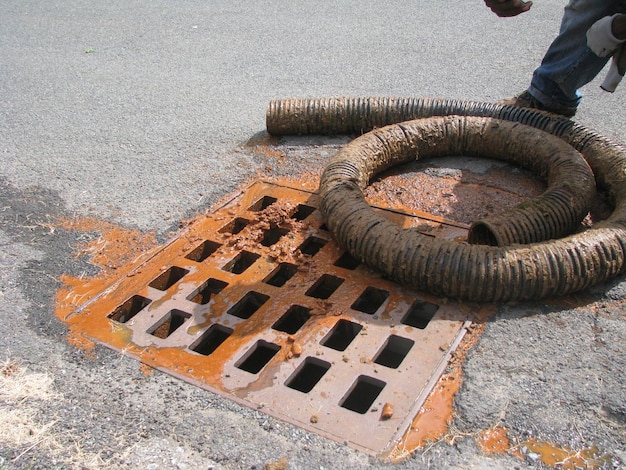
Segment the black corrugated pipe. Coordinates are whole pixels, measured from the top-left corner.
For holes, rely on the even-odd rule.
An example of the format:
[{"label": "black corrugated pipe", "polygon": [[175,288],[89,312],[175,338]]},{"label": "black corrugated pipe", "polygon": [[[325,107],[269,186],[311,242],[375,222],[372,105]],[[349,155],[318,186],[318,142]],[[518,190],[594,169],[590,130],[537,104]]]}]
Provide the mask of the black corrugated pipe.
[{"label": "black corrugated pipe", "polygon": [[[268,110],[268,131],[272,133],[356,133],[393,122],[436,115],[457,115],[441,119],[420,120],[379,129],[350,143],[332,159],[324,171],[320,184],[321,209],[329,228],[340,244],[363,262],[404,285],[450,297],[480,301],[498,301],[539,298],[577,291],[606,280],[624,271],[626,251],[626,152],[624,148],[573,122],[531,110],[480,103],[439,100],[348,99],[340,100],[291,100],[287,102],[273,102]],[[597,181],[614,199],[615,209],[609,218],[580,233],[549,241],[506,247],[471,245],[427,237],[411,229],[402,229],[376,214],[366,202],[361,191],[374,174],[415,156],[457,155],[476,151],[485,156],[506,155],[510,152],[501,137],[485,139],[479,136],[488,129],[489,136],[503,122],[491,120],[475,120],[475,116],[487,116],[510,121],[516,132],[524,132],[524,126],[515,127],[515,123],[527,124],[557,136],[582,153],[595,175]],[[534,161],[532,153],[525,158]]]}]

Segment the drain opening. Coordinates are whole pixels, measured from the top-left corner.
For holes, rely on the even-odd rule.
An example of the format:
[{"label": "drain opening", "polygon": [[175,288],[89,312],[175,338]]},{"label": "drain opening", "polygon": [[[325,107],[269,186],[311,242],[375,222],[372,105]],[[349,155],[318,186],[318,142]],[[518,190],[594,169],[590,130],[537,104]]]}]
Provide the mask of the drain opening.
[{"label": "drain opening", "polygon": [[439,306],[429,302],[416,300],[411,306],[401,321],[400,323],[420,329],[425,329],[439,308]]},{"label": "drain opening", "polygon": [[289,263],[280,263],[278,267],[273,270],[267,278],[263,281],[267,284],[272,285],[276,287],[281,287],[292,277],[296,274],[297,270],[297,265]]},{"label": "drain opening", "polygon": [[343,319],[337,322],[329,333],[322,339],[321,344],[329,348],[339,351],[345,351],[346,349],[363,328],[362,325]]},{"label": "drain opening", "polygon": [[207,356],[211,354],[233,333],[233,329],[217,324],[213,324],[208,330],[204,332],[200,338],[189,346],[189,349],[199,354]]},{"label": "drain opening", "polygon": [[291,376],[286,380],[285,385],[290,388],[305,393],[310,392],[326,373],[330,369],[331,364],[325,361],[312,357],[307,357]]},{"label": "drain opening", "polygon": [[266,195],[264,196],[258,200],[248,208],[249,211],[256,212],[260,211],[268,207],[277,201],[277,198],[270,196]]},{"label": "drain opening", "polygon": [[190,301],[199,304],[203,305],[207,304],[210,300],[212,295],[219,294],[224,288],[228,286],[228,283],[214,278],[211,278],[206,281],[198,288],[191,293],[186,299]]},{"label": "drain opening", "polygon": [[355,270],[360,264],[360,262],[347,252],[345,252],[335,261],[334,266],[350,270]]},{"label": "drain opening", "polygon": [[242,251],[222,268],[225,271],[230,272],[234,274],[241,274],[251,266],[261,255],[246,251]]},{"label": "drain opening", "polygon": [[395,335],[391,335],[381,349],[376,355],[374,359],[374,362],[383,366],[395,369],[399,367],[402,362],[413,346],[414,342],[413,340]]},{"label": "drain opening", "polygon": [[183,325],[191,316],[189,313],[177,309],[173,309],[157,323],[146,332],[158,338],[164,339],[168,338],[171,334]]},{"label": "drain opening", "polygon": [[280,349],[280,346],[263,340],[259,340],[250,351],[243,356],[234,366],[252,374],[256,374],[262,370],[265,366],[277,353]]},{"label": "drain opening", "polygon": [[206,240],[199,245],[184,258],[197,262],[201,262],[207,258],[217,250],[221,247],[221,244],[213,241]]},{"label": "drain opening", "polygon": [[151,282],[150,281],[149,286],[158,290],[165,291],[185,276],[189,271],[185,269],[176,266],[172,266],[167,270],[160,275]]},{"label": "drain opening", "polygon": [[152,302],[150,299],[137,295],[135,295],[129,299],[115,309],[112,313],[108,315],[108,318],[120,323],[126,323]]},{"label": "drain opening", "polygon": [[284,332],[288,334],[295,334],[306,322],[310,317],[310,309],[297,305],[292,305],[282,317],[273,324],[272,328],[278,331]]},{"label": "drain opening", "polygon": [[298,248],[300,252],[306,255],[313,256],[318,253],[320,249],[328,243],[328,241],[319,237],[311,236],[306,239]]},{"label": "drain opening", "polygon": [[292,214],[292,218],[298,221],[301,221],[305,219],[315,211],[315,207],[310,206],[303,204],[298,204],[297,208],[293,215]]},{"label": "drain opening", "polygon": [[253,291],[250,291],[233,306],[228,310],[228,314],[244,319],[248,319],[270,298],[267,295]]},{"label": "drain opening", "polygon": [[341,400],[340,405],[342,407],[360,414],[365,414],[369,409],[383,389],[385,387],[386,383],[378,379],[363,375],[360,375],[345,397]]},{"label": "drain opening", "polygon": [[249,220],[241,217],[237,217],[224,226],[217,231],[220,233],[229,233],[235,235],[241,232],[250,222]]},{"label": "drain opening", "polygon": [[382,306],[389,296],[389,291],[368,286],[351,306],[352,309],[368,314],[373,314]]},{"label": "drain opening", "polygon": [[263,237],[261,241],[261,246],[269,247],[275,244],[279,241],[282,236],[286,235],[290,231],[287,229],[276,227],[271,227],[270,229],[263,232]]},{"label": "drain opening", "polygon": [[334,276],[328,274],[324,274],[316,281],[314,285],[305,292],[306,297],[307,296],[325,300],[329,298],[339,287],[344,281],[344,279]]}]

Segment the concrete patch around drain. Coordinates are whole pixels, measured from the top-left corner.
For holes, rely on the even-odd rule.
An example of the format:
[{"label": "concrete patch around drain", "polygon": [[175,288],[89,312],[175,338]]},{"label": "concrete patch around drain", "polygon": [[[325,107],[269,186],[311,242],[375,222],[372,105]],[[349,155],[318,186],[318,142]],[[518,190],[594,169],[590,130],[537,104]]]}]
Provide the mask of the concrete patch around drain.
[{"label": "concrete patch around drain", "polygon": [[[442,372],[469,325],[467,307],[407,289],[377,275],[341,249],[325,229],[315,193],[273,183],[258,181],[216,210],[190,224],[184,232],[110,288],[90,299],[69,317],[73,325],[84,336],[129,355],[153,367],[242,404],[379,457],[390,451],[408,427]],[[468,226],[425,214],[378,208],[386,217],[404,226],[422,228],[432,236],[455,238],[464,236]]]}]

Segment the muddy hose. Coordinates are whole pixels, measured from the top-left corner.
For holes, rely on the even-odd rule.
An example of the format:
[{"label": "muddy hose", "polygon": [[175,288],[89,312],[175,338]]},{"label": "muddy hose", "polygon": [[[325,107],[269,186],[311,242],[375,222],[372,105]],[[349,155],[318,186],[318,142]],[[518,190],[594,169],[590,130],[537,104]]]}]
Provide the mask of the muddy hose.
[{"label": "muddy hose", "polygon": [[[385,125],[424,117],[455,115],[491,117],[518,122],[558,135],[564,134],[573,124],[571,120],[554,118],[543,113],[511,106],[507,107],[494,104],[453,100],[409,98],[374,98],[340,98],[275,100],[270,102],[266,116],[266,125],[268,132],[275,135],[296,134],[360,134]],[[551,191],[524,203],[512,211],[482,219],[471,225],[467,238],[470,243],[500,246],[538,242],[567,235],[572,232],[589,210],[590,203],[587,180],[583,180],[580,193],[574,195]]]},{"label": "muddy hose", "polygon": [[[324,171],[320,184],[321,209],[329,228],[340,244],[365,264],[402,284],[438,295],[480,301],[499,301],[540,298],[578,291],[606,280],[624,271],[626,239],[626,152],[624,148],[589,130],[568,120],[525,109],[481,103],[440,100],[364,99],[345,99],[329,100],[293,100],[272,103],[268,111],[268,131],[272,133],[358,133],[391,123],[433,116],[449,116],[438,120],[421,120],[378,129],[353,141],[334,157]],[[492,120],[475,121],[472,117],[490,117],[530,126],[558,137],[582,154],[593,171],[596,181],[613,199],[615,208],[610,217],[583,232],[544,242],[500,247],[467,244],[428,237],[410,229],[402,229],[374,212],[364,199],[362,191],[373,175],[403,161],[418,156],[458,155],[473,151],[485,156],[504,156],[510,152],[503,139],[494,139],[493,148],[487,149],[493,140],[480,138],[482,132],[495,133],[491,128],[503,125]],[[524,132],[523,125],[513,132]]]}]

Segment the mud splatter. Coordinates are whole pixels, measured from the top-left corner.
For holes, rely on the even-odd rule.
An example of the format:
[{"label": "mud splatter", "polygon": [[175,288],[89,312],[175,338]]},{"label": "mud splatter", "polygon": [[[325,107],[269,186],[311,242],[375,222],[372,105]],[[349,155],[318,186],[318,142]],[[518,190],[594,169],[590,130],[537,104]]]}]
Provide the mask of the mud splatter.
[{"label": "mud splatter", "polygon": [[[449,428],[454,416],[454,399],[462,384],[462,366],[470,349],[475,345],[484,329],[484,324],[475,326],[468,332],[455,352],[449,364],[447,372],[442,375],[415,417],[409,429],[391,454],[391,459],[397,462],[407,458],[417,450],[422,448],[431,443],[445,438],[449,433]],[[486,311],[482,314],[488,316]]]},{"label": "mud splatter", "polygon": [[[63,285],[56,293],[56,315],[62,322],[71,322],[70,318],[72,314],[96,296],[112,286],[118,280],[126,276],[142,261],[148,258],[157,246],[156,236],[154,232],[142,233],[138,230],[124,228],[111,223],[92,218],[82,218],[76,219],[62,218],[55,224],[62,229],[84,232],[96,232],[100,234],[98,238],[84,243],[77,248],[75,257],[89,256],[90,263],[100,268],[98,275],[89,278],[72,276],[65,274],[61,276],[60,280]],[[83,334],[70,326],[68,337],[68,342],[77,347],[90,351],[95,344]]]}]

